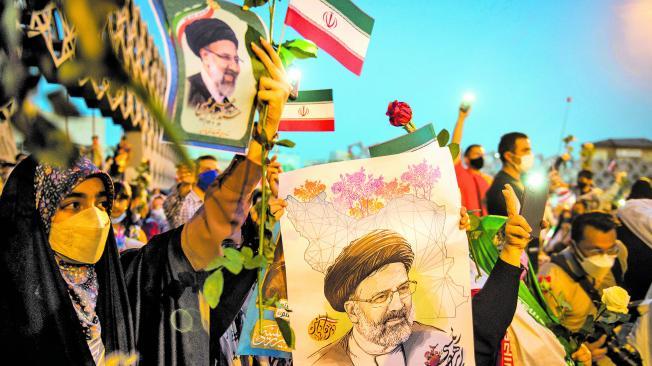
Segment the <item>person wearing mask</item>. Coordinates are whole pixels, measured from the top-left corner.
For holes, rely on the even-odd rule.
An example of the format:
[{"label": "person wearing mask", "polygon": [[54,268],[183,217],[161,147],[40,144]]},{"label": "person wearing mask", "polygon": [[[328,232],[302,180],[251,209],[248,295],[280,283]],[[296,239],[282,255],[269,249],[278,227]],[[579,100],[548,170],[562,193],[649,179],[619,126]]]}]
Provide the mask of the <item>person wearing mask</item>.
[{"label": "person wearing mask", "polygon": [[574,190],[576,201],[583,202],[588,211],[592,211],[599,210],[608,211],[611,209],[611,205],[622,188],[623,182],[626,176],[626,172],[617,172],[614,176],[614,183],[605,191],[595,186],[593,181],[594,175],[592,171],[584,169],[578,173],[577,180],[577,184]]},{"label": "person wearing mask", "polygon": [[498,150],[502,164],[502,168],[496,175],[486,194],[487,210],[490,215],[497,215],[506,216],[507,212],[501,191],[505,184],[511,185],[520,201],[523,199],[524,186],[522,182],[522,175],[531,169],[534,163],[534,158],[528,136],[519,132],[512,132],[502,136],[499,143]]},{"label": "person wearing mask", "polygon": [[617,230],[618,237],[628,249],[628,270],[625,274],[624,287],[629,293],[633,300],[643,300],[652,283],[652,272],[651,268],[652,260],[652,189],[650,179],[644,177],[635,182],[624,205],[618,209],[617,215],[622,224]]},{"label": "person wearing mask", "polygon": [[[560,320],[562,325],[573,332],[579,331],[589,315],[596,316],[597,310],[594,301],[601,302],[601,293],[604,289],[623,284],[623,275],[627,270],[627,250],[624,245],[617,240],[616,223],[610,214],[599,212],[590,212],[578,216],[572,221],[571,238],[571,246],[552,256],[551,262],[543,265],[538,274],[543,277],[550,276],[550,283],[551,291],[547,292],[544,296],[551,309],[556,313],[558,299],[563,299],[568,303],[570,308]],[[594,362],[601,364],[610,364],[606,357],[607,350],[605,346],[606,336],[603,336],[589,345]]]},{"label": "person wearing mask", "polygon": [[122,252],[128,249],[142,247],[146,243],[148,238],[142,228],[134,219],[134,214],[131,207],[132,199],[132,191],[130,185],[123,182],[114,182],[114,197],[113,208],[111,212],[111,220],[116,241],[119,252]]},{"label": "person wearing mask", "polygon": [[173,188],[171,193],[167,198],[163,206],[171,228],[176,228],[188,221],[203,204],[205,189],[215,180],[219,173],[217,160],[214,156],[208,155],[196,158],[194,172],[185,165],[180,165],[177,169],[177,180],[180,182]]},{"label": "person wearing mask", "polygon": [[[112,180],[85,158],[78,158],[70,169],[42,164],[31,156],[19,164],[9,180],[0,201],[0,281],[3,292],[0,304],[0,351],[6,359],[20,360],[25,365],[102,365],[109,354],[138,352],[139,365],[211,365],[217,362],[211,346],[225,331],[220,325],[231,323],[256,277],[256,270],[247,271],[252,280],[224,279],[224,294],[217,308],[205,313],[198,281],[207,265],[224,254],[220,243],[230,238],[237,240],[251,201],[251,195],[261,178],[262,147],[255,139],[250,142],[247,155],[235,157],[229,166],[207,190],[205,204],[187,224],[154,238],[150,244],[119,257],[111,223],[114,195]],[[269,76],[262,76],[259,82],[258,102],[267,104],[268,110],[264,134],[274,136],[277,132],[282,110],[290,92],[281,60],[270,44],[262,40],[263,48],[252,43],[252,49],[265,66]],[[207,314],[209,329],[182,332],[174,328],[171,320],[183,309],[192,314]],[[268,179],[275,183],[278,172],[271,169]],[[257,134],[263,134],[262,127],[257,127]]]},{"label": "person wearing mask", "polygon": [[[492,181],[491,177],[481,171],[484,165],[484,150],[482,146],[477,144],[472,144],[467,147],[462,158],[458,155],[454,160],[456,176],[461,195],[462,205],[472,212],[479,216],[484,216],[488,213],[486,208],[485,195]],[[470,111],[470,107],[463,104],[460,108],[452,139],[453,143],[461,144],[464,125]]]},{"label": "person wearing mask", "polygon": [[149,213],[144,226],[147,226],[149,222],[155,222],[158,232],[156,233],[148,234],[146,229],[145,231],[149,239],[155,235],[159,233],[163,233],[169,230],[169,225],[165,213],[163,206],[166,197],[159,193],[153,195],[150,201],[150,208]]}]

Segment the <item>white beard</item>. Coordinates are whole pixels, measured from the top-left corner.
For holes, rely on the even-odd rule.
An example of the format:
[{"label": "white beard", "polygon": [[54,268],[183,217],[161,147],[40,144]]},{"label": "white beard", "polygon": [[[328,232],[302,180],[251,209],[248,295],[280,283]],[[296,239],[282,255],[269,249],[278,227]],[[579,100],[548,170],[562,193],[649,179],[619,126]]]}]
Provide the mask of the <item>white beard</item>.
[{"label": "white beard", "polygon": [[358,317],[359,321],[355,326],[360,334],[364,336],[369,342],[385,347],[394,347],[406,341],[410,337],[414,320],[414,308],[412,307],[404,320],[397,324],[389,326],[383,322],[379,323],[376,323],[367,318],[366,314],[361,310],[358,304],[354,304],[354,314]]}]

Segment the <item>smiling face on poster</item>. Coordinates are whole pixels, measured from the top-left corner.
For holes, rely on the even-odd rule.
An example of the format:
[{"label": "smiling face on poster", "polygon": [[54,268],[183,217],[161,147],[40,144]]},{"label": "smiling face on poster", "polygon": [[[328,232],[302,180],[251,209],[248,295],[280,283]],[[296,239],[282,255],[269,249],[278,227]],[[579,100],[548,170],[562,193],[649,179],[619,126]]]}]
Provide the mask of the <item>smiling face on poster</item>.
[{"label": "smiling face on poster", "polygon": [[219,2],[221,6],[216,9],[209,7],[194,8],[175,17],[176,40],[179,59],[179,74],[178,91],[180,98],[177,106],[176,119],[187,136],[190,144],[243,152],[249,141],[255,108],[255,100],[261,65],[250,50],[249,43],[257,39],[265,27],[255,14],[245,11],[231,3]]},{"label": "smiling face on poster", "polygon": [[296,348],[293,352],[293,360],[300,365],[463,365],[473,365],[473,347],[468,250],[465,233],[459,229],[460,196],[456,185],[453,165],[449,151],[433,145],[415,152],[376,158],[342,162],[284,173],[281,177],[281,194],[289,203],[282,221],[289,304],[292,311],[290,321],[296,335]]}]

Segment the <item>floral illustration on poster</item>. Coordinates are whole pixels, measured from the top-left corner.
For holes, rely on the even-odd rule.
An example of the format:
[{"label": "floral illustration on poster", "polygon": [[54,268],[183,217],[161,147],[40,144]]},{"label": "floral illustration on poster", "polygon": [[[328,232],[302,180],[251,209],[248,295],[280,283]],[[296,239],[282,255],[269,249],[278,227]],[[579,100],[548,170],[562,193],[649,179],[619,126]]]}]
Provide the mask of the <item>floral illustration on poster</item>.
[{"label": "floral illustration on poster", "polygon": [[451,157],[448,150],[432,146],[415,152],[376,158],[335,163],[284,173],[281,177],[281,194],[289,204],[282,220],[291,324],[296,334],[296,348],[293,352],[294,361],[301,365],[376,364],[439,365],[473,365],[473,351],[468,250],[465,232],[458,230],[460,203]]}]

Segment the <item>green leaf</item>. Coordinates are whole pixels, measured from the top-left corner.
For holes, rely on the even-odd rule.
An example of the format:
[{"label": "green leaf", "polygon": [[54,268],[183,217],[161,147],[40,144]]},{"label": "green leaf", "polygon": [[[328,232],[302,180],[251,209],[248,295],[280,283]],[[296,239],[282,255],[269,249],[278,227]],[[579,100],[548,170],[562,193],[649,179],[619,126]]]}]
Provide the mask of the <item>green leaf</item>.
[{"label": "green leaf", "polygon": [[227,259],[222,256],[216,258],[207,265],[204,269],[206,271],[212,271],[219,268],[220,267],[224,267],[224,266],[227,261]]},{"label": "green leaf", "polygon": [[224,257],[230,261],[235,262],[243,263],[245,258],[245,257],[242,252],[238,251],[237,249],[231,248],[224,248]]},{"label": "green leaf", "polygon": [[283,146],[285,147],[292,148],[296,146],[296,145],[297,144],[292,141],[287,139],[283,139],[283,140],[276,141],[275,144],[279,146]]},{"label": "green leaf", "polygon": [[264,255],[259,254],[254,257],[250,259],[245,260],[244,264],[244,268],[249,270],[266,266],[267,262],[267,260]]},{"label": "green leaf", "polygon": [[245,0],[243,4],[243,6],[250,7],[248,8],[258,7],[266,4],[269,0]]},{"label": "green leaf", "polygon": [[210,275],[206,280],[203,287],[203,294],[208,303],[211,308],[215,308],[218,304],[223,291],[224,281],[223,275],[221,270],[217,270]]},{"label": "green leaf", "polygon": [[283,337],[285,342],[289,348],[293,349],[295,346],[295,336],[294,332],[290,326],[289,322],[287,320],[279,318],[275,319]]},{"label": "green leaf", "polygon": [[456,159],[460,152],[460,148],[458,144],[456,143],[452,143],[448,145],[450,151],[453,159]]},{"label": "green leaf", "polygon": [[308,40],[302,39],[297,39],[293,40],[290,40],[282,44],[281,47],[291,52],[297,59],[316,58],[318,49],[317,45],[313,42]]},{"label": "green leaf", "polygon": [[442,147],[446,146],[449,140],[450,136],[449,132],[445,129],[444,129],[440,131],[440,132],[437,136],[437,140],[439,144],[440,147]]},{"label": "green leaf", "polygon": [[250,247],[246,247],[246,246],[241,249],[242,256],[243,255],[245,260],[253,258],[253,251]]},{"label": "green leaf", "polygon": [[239,274],[242,270],[245,259],[244,255],[239,251],[233,248],[224,248],[224,256],[225,260],[223,266],[230,272],[234,274]]},{"label": "green leaf", "polygon": [[281,46],[279,52],[279,56],[285,68],[289,67],[294,61],[296,57],[291,51]]},{"label": "green leaf", "polygon": [[237,275],[238,274],[242,271],[243,267],[243,262],[233,261],[229,261],[227,260],[224,265],[224,269],[225,268],[230,272]]}]

